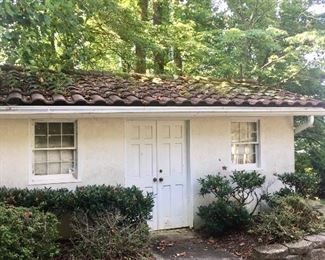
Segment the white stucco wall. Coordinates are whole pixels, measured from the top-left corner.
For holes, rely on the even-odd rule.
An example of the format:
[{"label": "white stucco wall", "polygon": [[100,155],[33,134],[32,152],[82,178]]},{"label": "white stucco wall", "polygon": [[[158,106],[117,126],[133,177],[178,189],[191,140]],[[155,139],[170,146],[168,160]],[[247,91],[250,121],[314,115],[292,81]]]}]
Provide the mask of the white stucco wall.
[{"label": "white stucco wall", "polygon": [[78,122],[78,171],[83,185],[94,184],[109,184],[114,185],[119,184],[123,185],[125,182],[124,175],[125,155],[124,150],[125,146],[124,135],[125,134],[124,127],[125,119],[80,119]]},{"label": "white stucco wall", "polygon": [[[209,200],[198,195],[200,188],[197,179],[208,174],[215,174],[219,172],[225,175],[229,174],[233,169],[242,169],[231,164],[231,133],[230,128],[231,118],[220,117],[218,118],[202,118],[191,120],[190,125],[190,164],[192,184],[193,199],[194,211],[199,205],[208,203]],[[247,169],[254,169],[266,175],[265,189],[271,192],[279,188],[280,184],[273,175],[275,173],[294,172],[294,141],[293,122],[292,117],[261,117],[257,118],[260,123],[260,156],[257,168],[253,167]],[[226,166],[227,170],[223,170],[222,166]],[[194,217],[194,223],[198,220]]]},{"label": "white stucco wall", "polygon": [[124,119],[79,119],[77,125],[77,162],[78,174],[80,181],[72,183],[68,183],[43,185],[31,185],[30,179],[32,168],[32,144],[33,140],[32,131],[32,121],[23,119],[17,120],[9,119],[11,120],[0,120],[0,186],[17,187],[39,187],[46,186],[56,188],[64,187],[73,188],[77,185],[104,184],[109,184],[114,185],[119,184],[124,185]]},{"label": "white stucco wall", "polygon": [[[125,184],[125,178],[124,174],[125,168],[125,119],[111,118],[97,118],[89,119],[83,118],[78,120],[78,172],[81,182],[46,185],[54,188],[65,187],[72,188],[77,185],[98,184]],[[208,118],[198,118],[188,119],[188,149],[189,188],[190,192],[189,199],[189,205],[194,205],[193,210],[194,216],[198,205],[207,202],[198,195],[199,189],[197,179],[211,173],[221,172],[226,175],[235,168],[231,165],[230,149],[231,145],[230,126],[231,119],[227,117],[212,117]],[[41,187],[45,185],[30,185],[30,179],[32,160],[32,121],[25,119],[0,119],[0,186],[17,187]],[[279,184],[274,182],[274,173],[290,172],[294,171],[294,138],[292,117],[261,117],[257,118],[260,122],[260,147],[261,155],[258,170],[264,173],[267,177],[267,185],[270,190],[274,190]],[[223,166],[227,166],[227,170],[222,170]]]},{"label": "white stucco wall", "polygon": [[1,186],[5,185],[9,187],[25,187],[28,183],[29,172],[30,166],[30,154],[29,131],[30,131],[29,124],[29,120],[17,120],[10,119],[6,120],[0,120],[0,184]]}]

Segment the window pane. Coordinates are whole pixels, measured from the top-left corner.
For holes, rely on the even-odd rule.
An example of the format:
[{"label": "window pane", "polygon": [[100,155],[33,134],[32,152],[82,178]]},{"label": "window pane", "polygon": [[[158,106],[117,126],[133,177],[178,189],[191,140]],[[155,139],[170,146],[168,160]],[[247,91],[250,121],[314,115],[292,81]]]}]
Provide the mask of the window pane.
[{"label": "window pane", "polygon": [[232,159],[233,163],[239,164],[256,163],[256,145],[254,144],[236,144],[232,145]]},{"label": "window pane", "polygon": [[45,135],[43,136],[47,135],[47,123],[35,123],[35,135]]},{"label": "window pane", "polygon": [[232,142],[239,142],[239,138],[240,124],[236,122],[232,122],[234,123],[231,123],[231,128]]},{"label": "window pane", "polygon": [[62,162],[70,162],[74,161],[74,151],[72,150],[63,150],[65,151],[61,151],[61,158]]},{"label": "window pane", "polygon": [[61,136],[50,136],[49,139],[49,147],[52,148],[60,148],[61,146]]},{"label": "window pane", "polygon": [[243,154],[237,154],[237,158],[236,163],[239,164],[243,164],[244,162],[244,158],[243,160],[244,156]]},{"label": "window pane", "polygon": [[62,136],[62,147],[74,147],[74,136]]},{"label": "window pane", "polygon": [[62,163],[62,172],[63,174],[67,174],[71,173],[70,174],[74,173],[74,166],[73,162],[69,163]]},{"label": "window pane", "polygon": [[35,136],[35,147],[38,148],[47,148],[47,137],[45,136]]},{"label": "window pane", "polygon": [[245,121],[245,123],[240,123],[240,142],[247,142],[249,138],[248,137],[249,132],[248,131],[248,125]]},{"label": "window pane", "polygon": [[46,163],[47,161],[47,151],[35,151],[34,156],[34,162],[37,163]]},{"label": "window pane", "polygon": [[243,147],[245,147],[244,152],[244,154],[251,154],[255,152],[255,145],[253,144],[248,144]]},{"label": "window pane", "polygon": [[245,151],[246,145],[238,145],[236,151],[237,154],[241,154],[241,155],[245,154]]},{"label": "window pane", "polygon": [[252,132],[250,135],[250,140],[248,141],[253,142],[257,142],[257,133],[256,132]]},{"label": "window pane", "polygon": [[[69,122],[59,123],[54,122],[48,123],[39,122],[41,123],[35,123],[35,136],[34,165],[33,169],[35,175],[46,175],[69,174],[75,174],[75,150],[73,149],[75,144],[75,128],[74,123]],[[70,150],[66,150],[61,147],[68,148],[73,148]],[[42,150],[38,149],[42,148]]]},{"label": "window pane", "polygon": [[246,163],[256,163],[256,155],[255,154],[251,154],[247,156],[247,160]]},{"label": "window pane", "polygon": [[255,122],[252,122],[248,123],[248,134],[249,132],[248,140],[251,142],[256,142],[257,140],[257,123]]},{"label": "window pane", "polygon": [[61,160],[61,156],[60,151],[48,151],[49,161],[50,162],[60,162]]},{"label": "window pane", "polygon": [[52,135],[60,135],[61,133],[61,123],[49,123],[49,134]]},{"label": "window pane", "polygon": [[257,123],[255,122],[233,122],[231,125],[232,142],[234,143],[235,142],[239,143],[242,142],[257,142]]},{"label": "window pane", "polygon": [[47,173],[47,165],[46,163],[42,163],[42,164],[37,163],[35,164],[34,165],[34,174],[37,175],[46,175]]},{"label": "window pane", "polygon": [[64,123],[63,122],[62,127],[63,134],[72,134],[73,136],[74,132],[74,123]]},{"label": "window pane", "polygon": [[252,132],[256,132],[257,130],[257,123],[255,122],[251,122],[247,123],[248,125],[249,131]]},{"label": "window pane", "polygon": [[60,174],[61,172],[61,167],[60,163],[49,163],[49,174],[51,175],[56,174]]},{"label": "window pane", "polygon": [[232,141],[231,154],[232,154],[231,158],[233,163],[239,164],[243,164],[256,163],[257,161],[257,151],[258,143],[257,145],[258,139],[258,127],[257,122],[233,122],[232,125]]}]

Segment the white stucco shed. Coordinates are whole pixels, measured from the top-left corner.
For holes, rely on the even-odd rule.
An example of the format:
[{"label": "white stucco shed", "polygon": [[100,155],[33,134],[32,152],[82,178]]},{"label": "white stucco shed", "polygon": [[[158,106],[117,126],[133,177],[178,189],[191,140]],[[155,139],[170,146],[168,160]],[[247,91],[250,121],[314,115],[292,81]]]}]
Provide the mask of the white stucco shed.
[{"label": "white stucco shed", "polygon": [[[208,174],[220,173],[226,175],[235,170],[255,170],[266,176],[265,190],[272,191],[280,187],[273,173],[294,172],[294,116],[308,116],[307,123],[299,127],[296,131],[312,126],[313,116],[325,116],[325,103],[319,100],[279,89],[262,86],[250,81],[220,81],[209,78],[161,78],[138,75],[122,77],[107,73],[93,73],[77,72],[68,76],[72,82],[59,92],[49,86],[44,87],[37,76],[20,68],[8,66],[0,67],[3,77],[0,81],[0,186],[26,188],[50,187],[55,188],[66,187],[72,189],[78,186],[96,184],[136,186],[143,190],[154,194],[155,204],[150,225],[152,229],[165,229],[192,226],[197,223],[197,207],[208,202],[200,196],[198,179]],[[13,87],[9,82],[16,82]]]},{"label": "white stucco shed", "polygon": [[[155,194],[155,208],[153,213],[152,228],[159,229],[193,226],[196,221],[196,211],[198,206],[206,202],[199,195],[199,186],[197,179],[206,175],[220,172],[226,175],[236,169],[257,170],[267,176],[265,189],[277,190],[278,186],[273,173],[294,172],[294,135],[293,116],[299,115],[325,114],[322,109],[303,108],[259,109],[240,109],[233,107],[212,109],[202,108],[171,108],[149,109],[144,107],[111,109],[103,107],[93,111],[84,107],[63,108],[49,107],[11,107],[0,110],[0,186],[15,187],[65,187],[72,188],[91,184],[124,185],[135,185],[144,190]],[[35,124],[40,123],[54,124],[63,122],[75,124],[75,157],[73,174],[47,174],[35,175]],[[256,160],[251,163],[234,163],[232,156],[232,123],[254,122],[257,126]]]}]

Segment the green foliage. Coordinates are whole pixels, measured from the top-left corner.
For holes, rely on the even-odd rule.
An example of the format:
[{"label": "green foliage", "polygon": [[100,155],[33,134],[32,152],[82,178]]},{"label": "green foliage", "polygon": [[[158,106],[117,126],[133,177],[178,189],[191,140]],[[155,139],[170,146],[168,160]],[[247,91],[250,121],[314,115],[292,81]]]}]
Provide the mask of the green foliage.
[{"label": "green foliage", "polygon": [[93,37],[88,33],[87,16],[78,1],[66,1],[62,0],[48,1],[34,1],[36,0],[12,1],[5,0],[0,2],[0,23],[4,29],[1,39],[1,45],[8,58],[8,62],[23,64],[32,68],[45,68],[58,70],[65,69],[71,69],[81,60],[88,60],[92,52],[88,47]]},{"label": "green foliage", "polygon": [[222,176],[220,174],[216,175],[208,175],[204,178],[201,178],[198,180],[201,186],[200,190],[200,194],[203,196],[211,193],[212,194],[217,198],[223,198],[228,200],[231,193],[233,189],[232,189],[230,181],[224,176]]},{"label": "green foliage", "polygon": [[122,215],[126,217],[133,222],[141,221],[150,219],[153,205],[153,198],[151,194],[144,195],[141,190],[134,186],[130,187],[123,187],[119,186],[115,187],[102,185],[103,186],[90,186],[80,187],[76,189],[75,193],[76,201],[76,209],[86,211],[92,213],[97,213],[107,211],[119,211]]},{"label": "green foliage", "polygon": [[324,224],[324,220],[319,213],[313,210],[304,200],[304,199],[296,195],[290,195],[292,196],[279,197],[273,198],[269,211],[263,212],[258,216],[257,221],[250,232],[258,236],[268,243],[281,242],[287,242],[298,239],[307,234],[317,233],[325,228]]},{"label": "green foliage", "polygon": [[231,201],[227,201],[220,199],[206,206],[200,206],[198,209],[198,215],[203,219],[204,223],[203,230],[207,233],[211,235],[219,235],[232,230],[236,230],[236,231],[247,228],[249,226],[251,219],[250,215],[246,208],[242,207],[239,207],[237,203]]},{"label": "green foliage", "polygon": [[94,185],[92,186],[78,187],[73,191],[66,189],[59,189],[55,190],[51,189],[24,189],[8,188],[4,187],[0,188],[0,201],[8,205],[28,207],[37,207],[40,211],[51,212],[57,215],[61,215],[65,213],[72,213],[81,210],[91,215],[106,211],[113,212],[119,212],[131,222],[135,222],[149,219],[153,205],[153,199],[150,194],[144,195],[138,188],[134,187],[109,186],[103,185],[100,186]]},{"label": "green foliage", "polygon": [[49,259],[58,254],[58,247],[57,243],[58,235],[57,227],[58,223],[57,219],[54,214],[44,213],[34,209],[30,209],[19,207],[8,207],[0,205],[0,259]]},{"label": "green foliage", "polygon": [[[164,73],[172,74],[183,73],[211,75],[226,78],[254,77],[266,82],[279,83],[296,82],[302,71],[306,71],[305,60],[305,55],[312,52],[319,52],[324,44],[323,23],[316,15],[308,12],[311,2],[300,0],[291,2],[283,1],[280,5],[274,0],[231,0],[223,1],[224,10],[220,8],[220,1],[214,2],[210,0],[172,1],[126,1],[122,0],[76,1],[53,0],[47,1],[26,0],[17,2],[6,0],[1,2],[0,15],[0,39],[7,62],[21,64],[31,67],[46,68],[58,70],[80,67],[86,68],[131,71],[136,68],[137,54],[133,46],[140,46],[144,52],[141,58],[147,65],[148,71],[154,71],[156,64],[156,53],[162,55]],[[318,59],[312,64],[318,68],[322,60]]]},{"label": "green foliage", "polygon": [[110,212],[104,212],[90,219],[88,218],[87,214],[80,214],[75,215],[72,226],[74,234],[73,241],[74,246],[72,252],[75,259],[141,259],[149,255],[149,228],[145,222],[137,222],[133,224],[128,223],[124,217],[118,214],[113,214]]},{"label": "green foliage", "polygon": [[[217,199],[208,205],[199,207],[198,215],[203,219],[204,223],[203,229],[208,233],[215,235],[221,234],[230,230],[243,229],[247,228],[251,220],[252,216],[256,210],[258,205],[265,196],[258,195],[257,189],[261,188],[265,181],[265,177],[254,171],[250,172],[242,171],[234,171],[228,179],[220,174],[216,175],[208,175],[204,178],[198,180],[201,186],[200,190],[200,194],[204,196],[212,194]],[[246,206],[254,201],[255,198],[255,205],[250,213],[246,210]]]},{"label": "green foliage", "polygon": [[295,195],[294,189],[293,191],[291,188],[285,187],[286,188],[282,188],[278,191],[269,196],[268,196],[267,200],[270,204],[272,200],[276,197],[283,197],[291,195]]},{"label": "green foliage", "polygon": [[[265,197],[263,196],[259,196],[256,191],[258,189],[262,187],[262,186],[265,182],[265,176],[263,176],[256,171],[250,171],[252,172],[244,171],[234,171],[230,177],[232,181],[233,186],[233,190],[232,195],[233,197],[239,204],[244,206],[250,204],[253,200],[254,199],[250,198],[254,196],[256,200],[256,205],[254,209],[255,210],[257,206],[257,204]],[[254,212],[253,210],[252,215]]]},{"label": "green foliage", "polygon": [[[317,58],[306,67],[305,55],[312,52],[319,53],[324,45],[323,20],[308,11],[311,3],[303,0],[289,2],[284,0],[280,5],[274,0],[236,0],[218,1],[205,0],[177,1],[157,1],[131,0],[67,1],[61,0],[39,1],[32,0],[14,1],[5,0],[1,2],[0,15],[0,39],[6,62],[26,65],[25,66],[58,70],[76,68],[106,69],[128,72],[136,69],[137,58],[146,63],[148,71],[155,72],[158,53],[163,64],[162,72],[170,74],[200,74],[228,78],[257,78],[263,82],[288,85],[293,82],[300,86],[303,79],[300,75],[307,71],[321,66],[321,59]],[[143,52],[139,57],[134,47],[140,47]]]},{"label": "green foliage", "polygon": [[[303,132],[296,137],[295,149],[296,151],[296,163],[295,167],[297,172],[307,172],[305,173],[314,172],[320,176],[321,180],[319,187],[319,197],[325,197],[325,124],[322,117],[316,118],[315,119],[315,126]],[[324,88],[319,88],[319,96],[325,97]],[[301,124],[302,121],[299,117],[297,120],[297,124]]]},{"label": "green foliage", "polygon": [[285,173],[276,175],[281,182],[289,189],[293,192],[295,192],[301,196],[305,197],[312,197],[317,194],[319,186],[320,180],[319,175],[313,172],[306,173],[304,172],[296,172],[294,173]]},{"label": "green foliage", "polygon": [[201,178],[198,180],[201,186],[200,190],[200,194],[204,196],[208,194],[213,194],[217,199],[221,199],[226,201],[230,201],[232,199],[236,201],[241,208],[251,203],[255,200],[255,205],[251,212],[252,216],[261,200],[266,196],[257,194],[257,189],[261,188],[265,181],[265,176],[263,176],[256,171],[233,171],[228,180],[226,177],[219,174],[215,175],[208,175],[204,178]]}]

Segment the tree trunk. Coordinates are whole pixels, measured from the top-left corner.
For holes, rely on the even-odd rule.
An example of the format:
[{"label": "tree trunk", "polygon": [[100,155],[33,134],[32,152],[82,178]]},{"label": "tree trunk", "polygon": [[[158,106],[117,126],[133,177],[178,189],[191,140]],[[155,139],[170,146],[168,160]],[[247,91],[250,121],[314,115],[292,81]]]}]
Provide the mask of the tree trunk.
[{"label": "tree trunk", "polygon": [[143,48],[140,44],[136,44],[135,49],[136,59],[136,63],[135,72],[137,73],[141,73],[145,74],[146,72],[146,53],[145,48]]},{"label": "tree trunk", "polygon": [[[183,62],[180,50],[175,46],[174,47],[173,58],[175,67],[175,71],[176,75],[183,75]],[[175,7],[173,8],[178,8],[179,4],[179,0],[175,0]],[[173,14],[176,16],[175,11]]]},{"label": "tree trunk", "polygon": [[[146,51],[145,47],[140,44],[141,43],[136,43],[135,47],[136,59],[136,63],[135,72],[138,73],[146,73]],[[138,0],[138,4],[140,8],[141,14],[141,20],[143,21],[147,21],[148,19],[148,6],[149,0]]]},{"label": "tree trunk", "polygon": [[[153,2],[153,24],[155,25],[159,25],[163,24],[164,20],[163,22],[164,2],[161,0],[157,0]],[[155,51],[154,54],[154,72],[157,74],[164,74],[165,61],[165,57],[164,52],[163,50],[159,51]]]},{"label": "tree trunk", "polygon": [[178,48],[176,46],[174,49],[174,55],[173,55],[175,67],[176,67],[176,74],[179,75],[183,75],[183,62],[181,54]]}]

